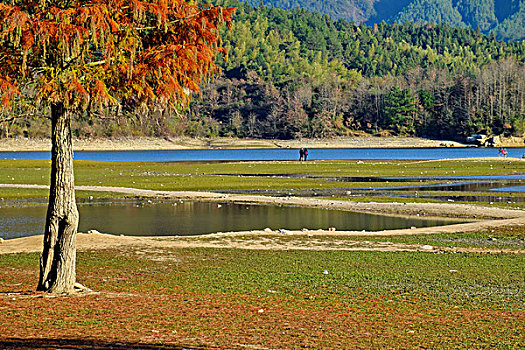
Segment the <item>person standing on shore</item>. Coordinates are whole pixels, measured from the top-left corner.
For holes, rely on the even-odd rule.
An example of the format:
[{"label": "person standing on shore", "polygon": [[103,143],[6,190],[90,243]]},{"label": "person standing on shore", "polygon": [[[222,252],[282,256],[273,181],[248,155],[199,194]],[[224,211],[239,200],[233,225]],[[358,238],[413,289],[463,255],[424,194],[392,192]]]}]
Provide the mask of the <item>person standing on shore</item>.
[{"label": "person standing on shore", "polygon": [[307,160],[308,152],[307,148],[305,148],[304,151],[304,160],[306,161]]},{"label": "person standing on shore", "polygon": [[299,161],[302,161],[304,157],[304,149],[302,148],[300,148],[299,153]]}]

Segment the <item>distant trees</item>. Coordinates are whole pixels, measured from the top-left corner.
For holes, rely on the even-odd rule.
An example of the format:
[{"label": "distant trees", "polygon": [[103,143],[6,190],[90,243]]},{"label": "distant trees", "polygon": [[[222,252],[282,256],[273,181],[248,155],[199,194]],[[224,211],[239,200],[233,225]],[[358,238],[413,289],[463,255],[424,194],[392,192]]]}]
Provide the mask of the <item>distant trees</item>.
[{"label": "distant trees", "polygon": [[[517,131],[523,125],[513,120],[523,120],[523,62],[525,58],[525,43],[501,43],[470,29],[459,29],[444,25],[389,25],[385,23],[372,27],[362,25],[358,26],[342,21],[332,21],[322,16],[299,10],[289,11],[245,6],[241,8],[232,32],[224,38],[231,49],[224,77],[205,91],[203,98],[192,106],[195,118],[200,112],[219,120],[232,108],[245,125],[248,117],[257,119],[260,130],[253,134],[262,137],[324,137],[362,132],[377,133],[384,129],[396,134],[461,139],[465,135],[474,131],[501,133],[504,125],[510,126],[505,132]],[[219,108],[203,107],[209,93],[217,98],[215,91],[225,92],[220,86],[226,83],[236,85],[236,91],[218,99]],[[227,134],[242,137],[247,135],[241,128]],[[324,40],[316,40],[316,45],[308,39],[309,32]],[[264,127],[269,117],[278,129]],[[271,41],[276,35],[287,40]],[[264,92],[271,92],[271,96],[264,96]],[[249,59],[258,56],[257,62]]]}]

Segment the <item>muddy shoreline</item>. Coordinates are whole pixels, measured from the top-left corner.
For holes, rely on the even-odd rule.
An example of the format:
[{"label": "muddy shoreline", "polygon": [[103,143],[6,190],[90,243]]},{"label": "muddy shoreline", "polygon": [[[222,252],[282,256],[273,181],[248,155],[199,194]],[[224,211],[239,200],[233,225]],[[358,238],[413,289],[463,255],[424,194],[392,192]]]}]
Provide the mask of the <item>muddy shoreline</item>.
[{"label": "muddy shoreline", "polygon": [[[198,149],[245,148],[298,148],[302,147],[313,148],[426,148],[449,147],[463,147],[467,145],[452,141],[433,140],[420,138],[404,137],[354,137],[323,139],[286,140],[239,139],[225,138],[204,139],[190,138],[155,138],[139,137],[137,138],[100,139],[73,139],[73,146],[75,150],[95,151],[112,150],[175,150]],[[48,139],[37,139],[18,138],[14,139],[0,139],[0,151],[50,151],[52,142]]]},{"label": "muddy shoreline", "polygon": [[[470,145],[454,141],[444,140],[436,140],[414,137],[386,137],[361,136],[357,137],[342,137],[326,139],[271,140],[257,139],[215,138],[209,139],[205,138],[169,137],[158,138],[150,137],[131,137],[84,139],[73,139],[73,146],[75,150],[97,151],[110,150],[176,150],[199,149],[244,148],[298,148],[302,147],[313,148],[422,148],[465,147]],[[23,138],[16,138],[0,139],[0,151],[48,151],[52,148],[50,139]],[[519,137],[502,138],[502,147],[524,147],[523,138]]]}]

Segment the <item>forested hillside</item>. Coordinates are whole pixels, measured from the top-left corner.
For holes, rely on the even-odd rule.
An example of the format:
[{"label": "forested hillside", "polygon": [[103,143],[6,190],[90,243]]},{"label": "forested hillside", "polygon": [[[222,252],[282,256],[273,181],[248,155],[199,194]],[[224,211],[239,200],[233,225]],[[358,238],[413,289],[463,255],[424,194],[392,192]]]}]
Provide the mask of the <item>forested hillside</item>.
[{"label": "forested hillside", "polygon": [[[302,8],[328,15],[335,19],[343,19],[360,24],[364,22],[369,25],[378,24],[382,21],[389,23],[410,21],[416,23],[434,23],[439,24],[444,23],[453,26],[469,26],[475,29],[479,27],[483,33],[493,32],[498,40],[520,40],[525,39],[525,0],[519,0],[340,0],[336,1],[328,0],[262,0],[263,5],[285,9]],[[246,0],[253,6],[259,6],[261,0]]]},{"label": "forested hillside", "polygon": [[300,10],[285,11],[280,9],[239,6],[235,25],[225,38],[230,51],[229,60],[224,63],[224,76],[204,89],[203,98],[192,106],[192,118],[204,118],[217,134],[235,136],[292,138],[297,137],[322,137],[359,133],[413,135],[461,140],[471,132],[504,133],[522,133],[525,114],[525,42],[516,42],[507,44],[468,28],[454,28],[447,25],[416,25],[408,22],[401,25],[391,25],[384,23],[370,27],[365,25],[356,26],[345,21],[333,21],[327,17]]},{"label": "forested hillside", "polygon": [[[92,118],[88,113],[78,123],[77,136],[154,135],[226,136],[276,138],[322,137],[359,134],[408,135],[461,140],[470,133],[481,132],[492,134],[522,134],[525,130],[525,42],[502,42],[473,29],[443,25],[405,23],[401,24],[358,25],[301,9],[285,10],[268,7],[255,7],[232,0],[223,0],[224,5],[238,7],[232,28],[223,34],[224,43],[229,52],[227,59],[221,59],[222,74],[204,88],[187,110],[175,106],[170,110],[108,110],[104,118]],[[41,136],[45,121],[32,119],[5,122],[0,124],[3,136],[22,134],[29,136]]]}]

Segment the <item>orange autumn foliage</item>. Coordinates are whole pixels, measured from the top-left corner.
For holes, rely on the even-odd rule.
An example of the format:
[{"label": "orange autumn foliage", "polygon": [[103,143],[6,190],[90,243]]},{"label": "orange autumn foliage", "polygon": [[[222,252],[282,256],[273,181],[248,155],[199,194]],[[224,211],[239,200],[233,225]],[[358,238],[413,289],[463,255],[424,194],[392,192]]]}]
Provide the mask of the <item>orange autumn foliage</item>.
[{"label": "orange autumn foliage", "polygon": [[12,0],[0,3],[0,84],[1,102],[5,107],[18,94],[22,94],[22,86],[31,86],[35,100],[41,104],[63,103],[67,109],[105,106],[109,104],[136,105],[151,103],[173,104],[188,101],[189,91],[198,91],[200,82],[216,73],[215,56],[222,51],[218,27],[230,23],[234,8],[225,9],[217,6],[190,4],[182,0],[94,0],[52,1]]}]

